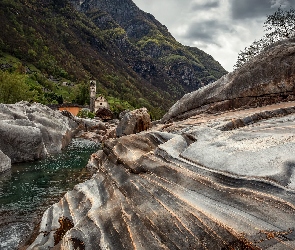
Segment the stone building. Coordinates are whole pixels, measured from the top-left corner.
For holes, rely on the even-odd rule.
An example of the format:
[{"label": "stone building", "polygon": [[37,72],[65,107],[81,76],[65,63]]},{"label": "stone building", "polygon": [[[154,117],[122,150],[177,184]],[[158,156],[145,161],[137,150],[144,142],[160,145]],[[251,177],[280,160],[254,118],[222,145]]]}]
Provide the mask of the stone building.
[{"label": "stone building", "polygon": [[106,97],[100,96],[98,96],[95,101],[95,109],[94,107],[95,112],[99,109],[103,108],[110,109],[110,106],[108,102],[105,98]]},{"label": "stone building", "polygon": [[104,97],[100,95],[101,96],[96,97],[96,82],[95,80],[91,80],[90,83],[90,111],[94,113],[96,113],[96,111],[103,108],[108,109],[110,109],[110,106],[108,102]]},{"label": "stone building", "polygon": [[95,80],[91,80],[90,83],[90,110],[91,112],[95,112],[95,107],[96,91],[96,82]]}]

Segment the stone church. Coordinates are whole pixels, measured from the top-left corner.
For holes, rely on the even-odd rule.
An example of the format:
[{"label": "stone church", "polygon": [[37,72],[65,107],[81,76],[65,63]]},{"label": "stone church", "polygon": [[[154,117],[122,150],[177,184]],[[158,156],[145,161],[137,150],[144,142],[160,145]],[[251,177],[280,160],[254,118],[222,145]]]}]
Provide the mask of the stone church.
[{"label": "stone church", "polygon": [[101,96],[96,97],[96,82],[95,80],[91,80],[90,83],[90,111],[96,113],[97,110],[103,108],[110,109],[110,106],[108,102],[105,97]]},{"label": "stone church", "polygon": [[110,109],[110,106],[108,102],[105,98],[106,97],[100,96],[98,96],[95,100],[95,105],[94,105],[95,107],[94,108],[95,112],[99,109],[103,108]]}]

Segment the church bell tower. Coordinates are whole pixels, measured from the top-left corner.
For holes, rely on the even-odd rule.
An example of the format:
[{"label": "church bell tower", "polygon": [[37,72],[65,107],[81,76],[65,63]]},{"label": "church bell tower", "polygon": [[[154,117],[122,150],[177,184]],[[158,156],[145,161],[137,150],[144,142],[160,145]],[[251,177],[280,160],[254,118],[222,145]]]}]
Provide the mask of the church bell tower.
[{"label": "church bell tower", "polygon": [[90,80],[90,111],[93,112],[95,111],[95,107],[96,91],[96,81],[94,80]]}]

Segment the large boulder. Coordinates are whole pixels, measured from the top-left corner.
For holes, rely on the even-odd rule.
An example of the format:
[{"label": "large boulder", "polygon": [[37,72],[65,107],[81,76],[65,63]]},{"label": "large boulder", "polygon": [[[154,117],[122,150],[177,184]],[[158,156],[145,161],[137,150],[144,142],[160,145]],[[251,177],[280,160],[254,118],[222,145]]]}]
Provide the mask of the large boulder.
[{"label": "large boulder", "polygon": [[[0,149],[10,158],[13,163],[18,162],[27,161],[31,161],[42,158],[46,155],[46,148],[43,139],[41,130],[32,122],[28,120],[22,119],[17,120],[5,120],[0,122]],[[46,131],[43,132],[46,133]]]},{"label": "large boulder", "polygon": [[146,108],[142,108],[140,109],[135,110],[125,113],[124,115],[117,127],[116,132],[117,136],[120,137],[126,135],[135,134],[148,129],[151,127],[151,121],[150,116]]},{"label": "large boulder", "polygon": [[103,107],[101,108],[100,108],[96,111],[95,116],[96,117],[97,117],[105,121],[107,121],[113,119],[113,114],[111,110],[107,108]]},{"label": "large boulder", "polygon": [[9,157],[7,156],[0,150],[0,173],[4,172],[10,169],[11,167],[11,161]]},{"label": "large boulder", "polygon": [[[268,50],[270,58],[265,57],[264,61],[275,65],[263,64],[263,57],[256,59],[257,65],[248,65],[236,72],[209,86],[182,99],[165,117],[164,121],[179,120],[166,124],[158,124],[147,131],[106,141],[102,150],[93,155],[88,167],[98,171],[91,179],[78,185],[44,213],[37,238],[28,249],[46,249],[50,248],[73,249],[220,249],[295,249],[295,135],[295,101],[264,105],[284,99],[288,100],[293,98],[294,78],[294,63],[295,47],[290,40]],[[130,113],[126,113],[118,130],[119,135],[136,132],[133,125],[127,131],[124,118],[134,125]],[[188,119],[182,120],[185,116],[192,116]],[[246,81],[244,86],[239,79]],[[249,106],[254,108],[242,109]]]},{"label": "large boulder", "polygon": [[62,115],[59,111],[55,111],[41,104],[30,104],[26,102],[20,102],[15,104],[0,104],[0,150],[11,159],[12,163],[16,162],[31,161],[45,157],[45,155],[59,152],[66,146],[67,146],[74,134],[77,123],[70,119]]},{"label": "large boulder", "polygon": [[295,100],[295,38],[287,40],[275,44],[246,64],[239,69],[224,76],[219,80],[196,91],[185,95],[182,99],[175,103],[163,118],[161,122],[166,122],[184,119],[202,113],[213,113],[241,108],[245,108],[262,106],[283,101]]},{"label": "large boulder", "polygon": [[[258,120],[251,125],[228,131],[220,130],[220,126],[232,121],[234,117],[241,120],[259,115],[259,111],[247,114],[232,114],[232,117],[212,116],[209,123],[202,117],[198,120],[186,121],[175,124],[174,128],[162,126],[162,132],[151,130],[133,135],[125,136],[104,142],[104,149],[93,155],[89,167],[98,171],[91,179],[78,185],[44,213],[37,238],[28,249],[50,249],[56,247],[62,249],[139,249],[206,249],[210,250],[223,249],[295,249],[294,221],[295,217],[295,175],[294,170],[295,160],[294,151],[295,139],[294,135],[295,109],[293,113],[282,117],[276,116],[279,112],[273,112],[274,117],[268,116],[269,120]],[[69,222],[70,227],[64,228],[65,221]]]}]

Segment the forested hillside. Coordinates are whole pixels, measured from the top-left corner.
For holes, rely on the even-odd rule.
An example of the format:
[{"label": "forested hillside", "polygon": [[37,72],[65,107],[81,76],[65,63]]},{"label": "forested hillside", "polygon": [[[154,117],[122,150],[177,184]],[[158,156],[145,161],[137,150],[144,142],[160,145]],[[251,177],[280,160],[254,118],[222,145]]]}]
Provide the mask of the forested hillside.
[{"label": "forested hillside", "polygon": [[[113,0],[109,1],[95,0],[78,1],[56,0],[44,0],[40,1],[30,0],[1,0],[0,5],[0,75],[1,86],[8,85],[2,91],[2,102],[14,102],[21,98],[44,103],[71,102],[85,105],[89,100],[88,83],[91,78],[97,80],[98,93],[106,96],[112,104],[112,108],[116,113],[125,108],[147,107],[155,119],[160,117],[170,106],[184,94],[216,80],[227,72],[213,58],[197,48],[192,48],[179,44],[168,31],[166,27],[161,24],[151,15],[142,11],[130,0]],[[20,96],[8,98],[5,92],[14,81],[15,77],[22,83],[22,87],[13,86],[20,92]]]}]

